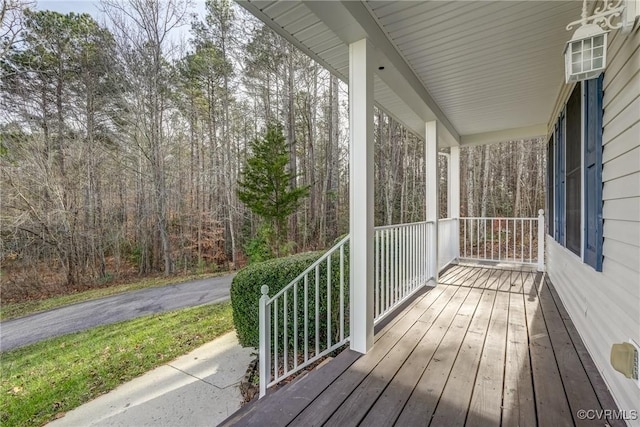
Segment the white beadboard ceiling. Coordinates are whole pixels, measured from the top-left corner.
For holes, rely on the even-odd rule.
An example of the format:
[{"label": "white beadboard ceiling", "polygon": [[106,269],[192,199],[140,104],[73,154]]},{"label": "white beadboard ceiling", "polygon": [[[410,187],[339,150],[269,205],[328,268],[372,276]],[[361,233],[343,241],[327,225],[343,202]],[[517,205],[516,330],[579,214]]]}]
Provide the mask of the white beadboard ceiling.
[{"label": "white beadboard ceiling", "polygon": [[544,134],[564,77],[563,48],[572,34],[564,29],[568,23],[579,18],[582,1],[364,1],[281,1],[241,0],[240,4],[276,31],[348,83],[348,44],[367,36],[376,48],[376,66],[385,66],[384,71],[375,70],[374,90],[377,104],[419,134],[424,136],[424,121],[437,119],[442,125],[441,145],[484,143],[534,136]]}]

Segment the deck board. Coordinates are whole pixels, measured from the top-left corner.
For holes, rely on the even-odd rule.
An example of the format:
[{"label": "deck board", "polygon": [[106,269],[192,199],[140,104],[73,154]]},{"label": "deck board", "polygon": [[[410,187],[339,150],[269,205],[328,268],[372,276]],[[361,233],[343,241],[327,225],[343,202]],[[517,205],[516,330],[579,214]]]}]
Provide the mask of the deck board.
[{"label": "deck board", "polygon": [[467,275],[470,273],[465,267],[460,265],[456,265],[455,269],[453,269],[450,275],[445,276],[444,281],[440,281],[440,283],[445,283],[450,284],[454,283],[452,281],[458,278],[458,279]]},{"label": "deck board", "polygon": [[463,303],[448,331],[416,386],[397,421],[397,425],[424,425],[425,421],[431,419],[447,381],[456,357],[463,340],[464,334],[468,328],[482,293],[480,289],[472,289]]},{"label": "deck board", "polygon": [[[430,361],[470,290],[469,288],[459,287],[456,295],[438,317],[422,338],[418,345],[406,360],[401,368],[367,415],[362,424],[368,426],[380,426],[391,425],[396,420],[423,372]],[[418,328],[422,325],[414,325]]]},{"label": "deck board", "polygon": [[431,422],[436,426],[463,426],[466,418],[479,365],[496,296],[496,292],[484,290],[463,341]]},{"label": "deck board", "polygon": [[[551,284],[547,277],[546,284],[549,289],[558,310],[574,346],[586,373],[588,376],[600,405],[603,409],[613,411],[617,409],[614,399],[610,393],[604,380],[598,373],[597,367],[593,361],[572,322],[556,291]],[[622,420],[612,418],[607,421],[611,427],[622,427],[627,424]]]},{"label": "deck board", "polygon": [[522,280],[520,285],[517,291],[521,293],[523,293],[525,289],[528,289],[533,283],[535,279],[536,274],[532,272],[523,272],[522,275]]},{"label": "deck board", "polygon": [[339,407],[382,359],[398,342],[410,328],[436,301],[440,300],[441,304],[436,305],[434,310],[445,306],[454,292],[456,288],[447,288],[439,295],[429,293],[417,304],[379,340],[367,356],[359,359],[337,380],[316,399],[293,421],[293,425],[316,425],[323,424]]},{"label": "deck board", "polygon": [[[540,426],[587,425],[575,415],[578,409],[616,409],[615,404],[550,281],[529,268],[515,269],[508,267],[453,265],[442,274],[440,284],[418,294],[395,315],[377,327],[374,347],[365,355],[345,351],[326,365],[309,373],[230,417],[223,425],[335,425],[371,427],[393,425]],[[611,425],[625,425],[617,420],[610,420]]]},{"label": "deck board", "polygon": [[521,293],[523,288],[524,275],[528,273],[515,270],[510,272],[510,282],[509,287],[504,291],[512,292]]},{"label": "deck board", "polygon": [[473,269],[465,269],[463,268],[461,272],[447,282],[447,284],[452,285],[466,285],[478,272]]},{"label": "deck board", "polygon": [[450,265],[450,268],[445,272],[440,274],[439,278],[439,282],[442,283],[446,283],[446,284],[450,283],[450,280],[454,279],[456,276],[464,271],[463,267],[459,265]]},{"label": "deck board", "polygon": [[501,270],[496,269],[492,269],[492,272],[485,285],[485,288],[488,289],[493,290],[497,290],[498,288],[499,279],[502,272]]},{"label": "deck board", "polygon": [[434,295],[438,295],[444,291],[445,287],[428,287],[423,290],[418,291],[404,304],[404,308],[401,312],[394,316],[393,315],[389,316],[376,325],[375,328],[374,342],[376,342],[398,322],[411,311],[412,308],[416,306],[427,293],[433,293]]},{"label": "deck board", "polygon": [[559,426],[574,426],[573,421],[549,336],[543,314],[540,308],[538,295],[531,293],[525,300],[525,308],[529,337],[529,348],[533,377],[533,381],[535,393],[536,411],[540,425]]},{"label": "deck board", "polygon": [[471,285],[472,287],[477,288],[484,289],[487,281],[493,270],[489,269],[483,268],[479,274],[477,275],[475,279]]},{"label": "deck board", "polygon": [[398,343],[373,370],[370,374],[332,416],[327,423],[331,425],[344,425],[351,422],[358,422],[367,414],[368,410],[382,393],[404,363],[408,354],[412,353],[422,339],[440,317],[447,316],[452,307],[457,307],[462,304],[466,295],[466,291],[458,291],[451,300],[445,302],[435,309],[429,309],[403,337]]},{"label": "deck board", "polygon": [[[316,371],[322,374],[318,376],[311,375],[315,371],[300,377],[277,392],[272,393],[260,400],[261,405],[250,405],[243,407],[219,426],[231,425],[238,423],[245,425],[278,426],[283,426],[289,423],[298,414],[330,384],[336,379],[356,360],[362,356],[358,353],[350,350],[342,352],[329,363],[324,364]],[[290,399],[290,395],[300,396],[300,399]],[[269,408],[266,414],[263,408]]]},{"label": "deck board", "polygon": [[507,292],[511,292],[513,289],[514,285],[517,281],[517,275],[511,270],[505,270],[503,277],[503,279],[498,288],[498,290]]},{"label": "deck board", "polygon": [[477,269],[472,269],[472,273],[466,278],[464,283],[461,284],[464,286],[469,286],[474,287],[474,286],[480,277],[484,275],[486,271],[487,270],[483,268],[479,268]]},{"label": "deck board", "polygon": [[467,426],[499,426],[501,421],[501,411],[503,388],[504,365],[509,303],[509,294],[504,292],[497,292],[495,301],[478,371],[473,390],[469,412]]},{"label": "deck board", "polygon": [[576,415],[580,409],[588,408],[595,410],[602,409],[573,345],[548,288],[543,281],[539,291],[540,305],[544,315],[555,356],[568,401],[576,426],[601,425],[601,420],[578,419]]},{"label": "deck board", "polygon": [[508,289],[510,285],[510,271],[508,270],[498,270],[500,271],[500,275],[496,283],[496,289],[499,290]]},{"label": "deck board", "polygon": [[502,423],[506,426],[516,426],[527,427],[537,425],[529,353],[528,335],[524,307],[524,294],[510,293],[509,313],[507,329],[507,342],[504,379],[502,413]]}]

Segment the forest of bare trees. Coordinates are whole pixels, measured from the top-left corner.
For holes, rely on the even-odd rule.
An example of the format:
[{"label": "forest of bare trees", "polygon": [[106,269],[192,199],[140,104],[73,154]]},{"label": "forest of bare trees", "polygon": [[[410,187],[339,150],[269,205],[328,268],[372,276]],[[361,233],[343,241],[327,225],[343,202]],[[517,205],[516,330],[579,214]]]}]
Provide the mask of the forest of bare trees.
[{"label": "forest of bare trees", "polygon": [[462,148],[460,165],[461,175],[461,216],[500,217],[537,217],[538,210],[545,207],[545,189],[546,142],[541,139],[532,140],[514,141],[507,143]]},{"label": "forest of bare trees", "polygon": [[[185,0],[101,0],[101,17],[29,9],[34,5],[18,0],[3,1],[0,60],[0,168],[2,296],[6,301],[104,284],[129,275],[167,274],[233,269],[244,266],[259,234],[262,222],[238,199],[238,182],[249,153],[250,142],[263,135],[268,123],[282,125],[289,153],[290,187],[309,187],[308,195],[288,222],[289,251],[295,252],[326,247],[348,229],[348,155],[347,86],[229,0],[207,0],[205,14],[197,15]],[[544,203],[544,144],[538,140],[462,149],[462,215],[533,215]],[[424,217],[424,146],[421,140],[384,112],[375,110],[375,134],[376,224],[419,221]]]}]

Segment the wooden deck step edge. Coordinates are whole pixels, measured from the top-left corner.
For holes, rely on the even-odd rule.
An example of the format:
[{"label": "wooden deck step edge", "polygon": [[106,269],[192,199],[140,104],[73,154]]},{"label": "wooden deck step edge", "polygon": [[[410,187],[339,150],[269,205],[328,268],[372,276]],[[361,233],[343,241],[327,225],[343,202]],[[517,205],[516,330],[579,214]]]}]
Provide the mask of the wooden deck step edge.
[{"label": "wooden deck step edge", "polygon": [[245,426],[282,426],[288,423],[329,386],[358,359],[363,355],[348,349],[343,351],[329,362],[320,367],[309,372],[283,387],[268,394],[263,398],[248,403],[220,424],[222,426],[240,425]]}]

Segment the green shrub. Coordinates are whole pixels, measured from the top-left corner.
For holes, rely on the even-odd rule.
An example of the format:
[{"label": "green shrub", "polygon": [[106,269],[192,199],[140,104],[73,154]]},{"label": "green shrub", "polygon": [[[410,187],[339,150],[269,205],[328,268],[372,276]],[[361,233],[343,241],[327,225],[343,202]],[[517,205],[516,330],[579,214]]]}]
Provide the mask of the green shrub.
[{"label": "green shrub", "polygon": [[[238,272],[233,280],[231,288],[231,299],[234,321],[240,344],[246,347],[259,347],[259,306],[260,290],[263,285],[269,286],[269,296],[275,295],[324,254],[325,251],[303,253],[253,264]],[[339,329],[339,252],[332,255],[331,302],[332,342],[336,342]],[[318,271],[319,329],[324,332],[326,326],[327,312],[327,274],[326,265],[324,261]],[[307,338],[310,346],[315,345],[315,272],[309,274],[307,293],[308,301],[308,323]],[[298,341],[300,349],[304,342],[304,285],[301,281],[298,286],[297,309],[298,331]],[[294,311],[293,293],[289,290],[287,298],[287,316],[289,337],[293,337]],[[278,347],[283,348],[283,324],[284,312],[281,298],[278,305]],[[345,251],[345,306],[348,307],[348,245]],[[318,338],[324,349],[327,338],[326,333],[322,332]],[[345,307],[344,315],[348,320],[348,311]],[[292,347],[293,343],[291,338],[287,346]],[[274,317],[272,311],[272,328]]]},{"label": "green shrub", "polygon": [[269,240],[272,233],[270,229],[267,225],[264,225],[259,228],[255,237],[248,241],[244,248],[245,252],[249,259],[249,263],[252,264],[265,261],[274,258],[269,244]]},{"label": "green shrub", "polygon": [[249,265],[237,273],[232,282],[230,293],[233,312],[233,318],[240,344],[246,347],[258,347],[259,343],[258,327],[259,323],[259,299],[261,295],[261,287],[265,285],[269,286],[269,295],[274,295],[294,279],[310,265],[322,256],[323,252],[318,251],[298,254],[282,258],[273,259]]}]

